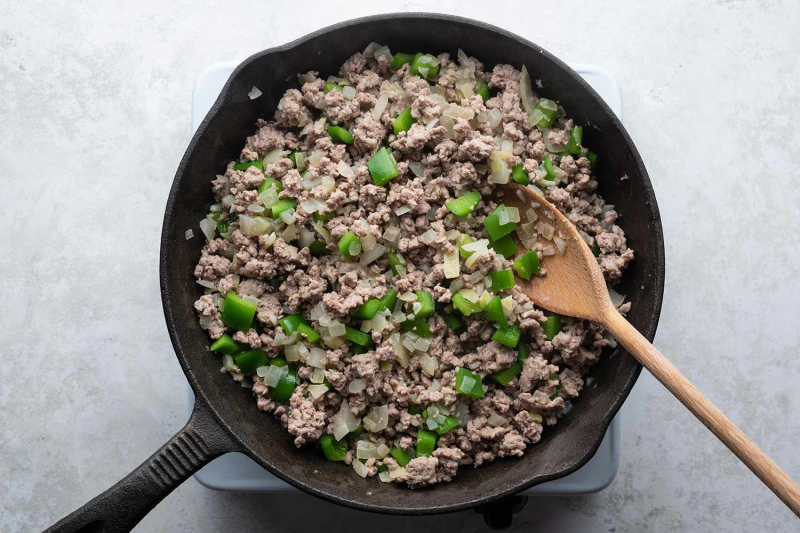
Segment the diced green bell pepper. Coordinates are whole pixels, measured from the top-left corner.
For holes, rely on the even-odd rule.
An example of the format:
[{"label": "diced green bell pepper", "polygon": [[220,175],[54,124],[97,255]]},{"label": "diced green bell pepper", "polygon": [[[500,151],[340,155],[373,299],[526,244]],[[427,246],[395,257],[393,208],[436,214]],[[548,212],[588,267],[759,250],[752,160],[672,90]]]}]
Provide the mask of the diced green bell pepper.
[{"label": "diced green bell pepper", "polygon": [[[428,79],[438,74],[440,68],[439,64],[433,66],[429,65],[429,61],[436,59],[435,57],[429,54],[419,53],[415,54],[411,63],[410,73],[413,75],[419,75],[426,79]],[[421,72],[419,68],[426,68],[427,72]]]},{"label": "diced green bell pepper", "polygon": [[260,194],[264,192],[268,187],[273,187],[279,193],[285,189],[282,182],[267,175],[262,181],[258,188],[258,193]]},{"label": "diced green bell pepper", "polygon": [[312,343],[316,343],[320,341],[321,337],[320,333],[313,329],[310,325],[306,324],[299,324],[296,331],[302,336],[306,338],[308,342]]},{"label": "diced green bell pepper", "polygon": [[354,140],[352,133],[345,129],[339,126],[334,125],[330,125],[326,128],[329,135],[334,141],[338,141],[345,144],[353,144]]},{"label": "diced green bell pepper", "polygon": [[556,102],[542,97],[536,107],[544,116],[535,126],[541,129],[551,127],[557,113],[557,106]]},{"label": "diced green bell pepper", "polygon": [[517,183],[524,185],[530,184],[529,174],[525,172],[523,163],[519,163],[512,168],[512,179]]},{"label": "diced green bell pepper", "polygon": [[260,349],[253,349],[241,353],[234,357],[234,361],[241,371],[243,373],[247,374],[255,371],[259,367],[267,365],[268,359],[264,351]]},{"label": "diced green bell pepper", "polygon": [[470,301],[460,292],[452,296],[451,301],[455,309],[457,309],[463,316],[468,316],[481,310],[479,305]]},{"label": "diced green bell pepper", "polygon": [[463,322],[455,315],[439,309],[439,314],[449,328],[454,330],[458,330],[464,326]]},{"label": "diced green bell pepper", "polygon": [[393,311],[396,304],[398,298],[398,294],[396,290],[388,288],[384,296],[380,300],[384,309],[391,311]]},{"label": "diced green bell pepper", "polygon": [[440,424],[436,427],[434,431],[440,436],[445,434],[451,431],[459,426],[458,419],[451,415],[445,417],[444,422]]},{"label": "diced green bell pepper", "polygon": [[293,314],[280,319],[278,321],[281,326],[285,331],[286,335],[290,335],[296,331],[298,331],[299,326],[303,324],[309,326],[308,322],[299,314]]},{"label": "diced green bell pepper", "polygon": [[[271,391],[271,396],[276,400],[282,403],[288,403],[294,392],[298,381],[298,376],[297,372],[294,368],[289,367],[288,372],[283,374],[275,387],[270,389]],[[270,361],[270,366],[284,367],[289,365],[284,359],[280,358],[275,358]]]},{"label": "diced green bell pepper", "polygon": [[528,358],[530,351],[528,347],[525,343],[519,343],[517,347],[518,359],[518,361],[523,361]]},{"label": "diced green bell pepper", "polygon": [[521,334],[521,329],[517,326],[502,327],[495,331],[491,338],[495,341],[508,347],[515,348],[519,341]]},{"label": "diced green bell pepper", "polygon": [[325,215],[323,215],[317,212],[313,212],[313,220],[316,221],[326,222],[329,221],[335,217],[334,213],[329,213]]},{"label": "diced green bell pepper", "polygon": [[410,107],[408,107],[399,113],[397,117],[393,123],[393,130],[396,137],[401,132],[408,131],[413,124],[414,120],[412,116]]},{"label": "diced green bell pepper", "polygon": [[223,354],[230,355],[240,350],[239,344],[235,341],[228,334],[224,334],[211,345],[210,350],[215,352],[219,352]]},{"label": "diced green bell pepper", "polygon": [[404,467],[411,461],[411,457],[409,453],[401,448],[397,447],[393,447],[390,451],[391,456],[393,457],[400,467]]},{"label": "diced green bell pepper", "polygon": [[506,270],[496,271],[490,273],[491,285],[491,292],[497,292],[502,290],[506,290],[515,286],[515,280],[513,272],[510,268]]},{"label": "diced green bell pepper", "polygon": [[457,216],[466,216],[470,214],[480,202],[482,198],[478,191],[471,191],[461,196],[446,203],[447,209]]},{"label": "diced green bell pepper", "polygon": [[533,274],[540,272],[540,261],[536,251],[531,251],[518,258],[514,262],[514,267],[520,277],[529,280]]},{"label": "diced green bell pepper", "polygon": [[372,346],[372,339],[370,335],[359,330],[346,326],[346,331],[343,337],[347,340],[364,347],[368,347]]},{"label": "diced green bell pepper", "polygon": [[360,320],[370,320],[383,308],[383,304],[380,299],[375,298],[368,300],[351,312],[351,316]]},{"label": "diced green bell pepper", "polygon": [[403,255],[393,252],[389,252],[387,255],[391,270],[394,275],[398,275],[397,267],[401,266],[405,268],[407,264],[406,260],[401,256]]},{"label": "diced green bell pepper", "polygon": [[409,414],[416,415],[420,414],[424,411],[423,410],[420,406],[416,405],[412,405],[408,407],[408,410]]},{"label": "diced green bell pepper", "polygon": [[595,166],[597,161],[597,154],[590,150],[588,150],[586,156],[588,160],[589,160],[591,164],[591,168],[594,169]]},{"label": "diced green bell pepper", "polygon": [[388,149],[384,146],[379,149],[367,162],[367,166],[375,184],[380,186],[384,185],[399,174],[395,161]]},{"label": "diced green bell pepper", "polygon": [[501,299],[499,296],[495,296],[488,302],[482,311],[482,316],[488,320],[496,323],[504,327],[508,327],[508,323],[503,310]]},{"label": "diced green bell pepper", "polygon": [[336,90],[341,91],[342,87],[339,85],[333,82],[326,82],[326,83],[323,89],[324,94],[326,94],[332,91],[332,90]]},{"label": "diced green bell pepper", "polygon": [[424,430],[418,430],[416,453],[417,457],[430,457],[435,448],[437,437],[436,433]]},{"label": "diced green bell pepper", "polygon": [[573,126],[573,127],[570,133],[569,153],[574,155],[578,155],[581,153],[582,135],[582,126]]},{"label": "diced green bell pepper", "polygon": [[509,222],[505,224],[500,224],[499,217],[500,213],[506,210],[506,205],[501,204],[488,216],[484,219],[484,225],[492,240],[496,241],[509,234],[517,228],[518,224],[515,222]]},{"label": "diced green bell pepper", "polygon": [[412,62],[414,58],[414,54],[396,53],[393,57],[392,61],[390,64],[390,68],[392,71],[396,71],[400,69],[403,65],[408,64]]},{"label": "diced green bell pepper", "polygon": [[315,240],[308,246],[310,253],[315,256],[326,255],[329,253],[326,245],[323,241]]},{"label": "diced green bell pepper", "polygon": [[426,321],[422,318],[417,318],[412,321],[410,320],[402,322],[401,325],[403,329],[414,332],[416,334],[421,337],[428,338],[431,336],[431,331],[430,327]]},{"label": "diced green bell pepper", "polygon": [[433,296],[430,292],[422,290],[417,290],[415,293],[417,300],[422,306],[419,311],[415,313],[417,318],[426,318],[432,315],[435,310],[435,302]]},{"label": "diced green bell pepper", "polygon": [[461,258],[467,259],[476,252],[464,250],[462,246],[470,243],[475,242],[475,239],[469,235],[465,235],[467,234],[461,236],[458,242],[457,247]]},{"label": "diced green bell pepper", "polygon": [[337,441],[334,436],[330,434],[325,434],[320,439],[320,444],[323,452],[327,460],[332,461],[342,461],[345,459],[347,450],[347,444],[345,440]]},{"label": "diced green bell pepper", "polygon": [[546,180],[551,181],[555,180],[555,174],[550,154],[548,152],[545,156],[543,163],[544,168],[546,173],[545,178]]},{"label": "diced green bell pepper", "polygon": [[497,383],[503,386],[507,386],[510,382],[521,374],[523,367],[523,362],[517,361],[509,367],[491,374],[488,377]]},{"label": "diced green bell pepper", "polygon": [[253,166],[263,171],[263,164],[262,159],[258,159],[251,162],[247,162],[235,163],[233,169],[239,171],[244,171],[249,167]]},{"label": "diced green bell pepper", "polygon": [[353,230],[348,230],[340,239],[338,243],[338,247],[343,256],[347,259],[353,258],[350,252],[350,245],[354,243],[358,243],[359,239]]},{"label": "diced green bell pepper", "polygon": [[272,206],[272,214],[274,219],[280,218],[280,214],[291,209],[296,211],[297,205],[296,200],[291,198],[287,198],[285,199],[281,199],[276,203]]},{"label": "diced green bell pepper", "polygon": [[545,322],[542,326],[546,337],[548,340],[552,340],[556,335],[562,331],[562,327],[561,320],[559,315],[553,315],[548,317]]},{"label": "diced green bell pepper", "polygon": [[257,308],[257,303],[242,298],[232,291],[228,291],[225,301],[225,307],[221,314],[221,319],[224,324],[234,329],[242,331],[249,331]]},{"label": "diced green bell pepper", "polygon": [[463,367],[459,367],[456,376],[456,388],[458,393],[475,398],[484,398],[484,391],[481,376]]},{"label": "diced green bell pepper", "polygon": [[491,241],[489,247],[502,256],[507,259],[514,256],[518,252],[518,248],[513,238],[510,234],[503,237],[496,241]]},{"label": "diced green bell pepper", "polygon": [[490,98],[490,90],[488,84],[485,80],[481,79],[477,82],[477,87],[475,91],[483,99],[484,103]]}]

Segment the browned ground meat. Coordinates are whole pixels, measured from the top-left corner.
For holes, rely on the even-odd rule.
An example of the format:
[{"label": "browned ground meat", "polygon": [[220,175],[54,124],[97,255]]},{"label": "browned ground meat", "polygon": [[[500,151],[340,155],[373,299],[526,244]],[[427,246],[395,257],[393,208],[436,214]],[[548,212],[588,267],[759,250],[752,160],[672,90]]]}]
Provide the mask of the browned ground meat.
[{"label": "browned ground meat", "polygon": [[[267,366],[246,373],[227,355],[223,365],[235,381],[251,387],[259,408],[278,417],[300,446],[318,441],[327,433],[343,439],[349,446],[343,461],[364,477],[380,475],[381,481],[406,483],[411,488],[452,480],[461,465],[478,466],[499,457],[518,457],[564,414],[587,383],[587,374],[605,346],[615,343],[595,324],[564,317],[562,330],[549,339],[542,327],[548,317],[516,288],[493,293],[487,279],[491,272],[512,268],[512,262],[488,248],[484,220],[498,205],[482,200],[469,217],[456,217],[444,204],[474,189],[485,195],[504,180],[503,171],[519,164],[544,193],[578,228],[593,248],[609,285],[618,280],[633,257],[613,208],[595,193],[597,185],[585,147],[570,155],[552,152],[570,139],[574,126],[560,107],[550,129],[534,127],[521,101],[521,72],[511,65],[498,65],[488,72],[477,58],[438,56],[439,72],[427,80],[410,72],[409,64],[392,73],[387,57],[373,46],[347,60],[336,77],[322,78],[314,70],[301,75],[299,88],[289,89],[276,107],[273,123],[258,119],[255,134],[247,138],[239,163],[260,162],[261,166],[230,166],[211,183],[216,200],[204,225],[219,233],[207,243],[193,273],[206,292],[195,304],[202,325],[214,340],[227,333],[245,350],[260,349],[269,357],[282,359],[297,371],[297,383],[291,396],[276,398]],[[451,330],[444,318],[458,315],[451,302],[457,292],[478,299],[478,306],[499,295],[507,321],[521,328],[520,348],[515,349],[491,340],[496,328],[478,313],[459,317],[463,327]],[[257,310],[248,331],[235,331],[223,324],[222,306],[230,293],[252,301]],[[392,149],[398,175],[384,185],[376,185],[366,164],[381,147]],[[298,313],[322,336],[316,344],[283,330],[279,320]],[[431,456],[414,457],[420,431],[435,430],[452,418],[458,426],[440,435]],[[383,298],[393,290],[401,296],[393,307],[381,309],[370,321],[351,317],[368,300]],[[483,399],[461,394],[456,383],[459,368],[474,372],[484,391]],[[416,291],[426,291],[435,297],[437,313],[420,319]],[[353,144],[335,143],[326,130],[330,122],[352,132]],[[535,246],[544,264],[539,275],[546,275],[547,256],[555,253],[553,246],[535,236],[528,246]],[[363,332],[371,345],[362,348],[341,337],[346,327]],[[407,108],[415,121],[408,130],[394,134],[393,121]],[[281,193],[258,190],[266,175],[283,183]],[[358,240],[345,258],[337,245],[351,231]],[[477,250],[468,260],[458,252],[466,237],[476,241]],[[280,217],[272,218],[273,206],[277,200],[297,202]],[[487,81],[494,94],[485,101],[476,93],[479,79]],[[512,368],[516,371],[503,387],[491,374]],[[395,447],[412,455],[404,467],[388,451]],[[556,180],[545,181],[544,158],[550,158]],[[420,338],[426,328],[409,331],[414,320],[425,322],[431,335]],[[445,270],[445,258],[457,258],[458,272]],[[403,259],[392,273],[388,253]],[[343,436],[359,424],[365,429],[360,436]]]}]

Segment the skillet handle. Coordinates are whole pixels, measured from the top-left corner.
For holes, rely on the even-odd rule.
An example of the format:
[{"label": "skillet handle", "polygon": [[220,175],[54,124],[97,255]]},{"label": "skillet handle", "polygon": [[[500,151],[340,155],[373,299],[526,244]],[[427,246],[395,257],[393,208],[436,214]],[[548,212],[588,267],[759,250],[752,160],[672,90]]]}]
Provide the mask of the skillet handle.
[{"label": "skillet handle", "polygon": [[184,481],[216,457],[229,452],[236,451],[240,448],[217,423],[207,406],[199,400],[195,404],[192,415],[187,423],[170,441],[118,483],[46,530],[45,533],[116,533],[129,532],[162,500]]}]

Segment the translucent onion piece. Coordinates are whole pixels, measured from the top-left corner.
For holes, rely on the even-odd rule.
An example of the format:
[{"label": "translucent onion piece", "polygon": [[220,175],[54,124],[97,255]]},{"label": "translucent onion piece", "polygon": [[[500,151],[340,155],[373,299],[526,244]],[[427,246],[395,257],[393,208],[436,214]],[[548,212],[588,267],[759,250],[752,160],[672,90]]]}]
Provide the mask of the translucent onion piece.
[{"label": "translucent onion piece", "polygon": [[429,245],[433,243],[436,239],[437,235],[436,231],[431,228],[432,229],[429,229],[421,235],[421,238],[424,243]]},{"label": "translucent onion piece", "polygon": [[376,104],[371,113],[374,120],[379,120],[386,108],[388,104],[389,99],[389,95],[384,93],[379,96],[377,100]]},{"label": "translucent onion piece", "polygon": [[193,238],[194,237],[194,233],[192,229],[188,229],[187,231],[186,229],[185,236],[186,240],[189,240]]},{"label": "translucent onion piece", "polygon": [[[439,366],[438,359],[427,354],[424,354],[419,357],[421,367],[423,371],[430,376],[434,376],[435,373]],[[430,341],[427,339],[421,339],[419,340],[424,341],[430,344]]]},{"label": "translucent onion piece", "polygon": [[326,357],[326,352],[319,348],[312,348],[307,358],[307,364],[310,366],[321,369],[325,367]]},{"label": "translucent onion piece", "polygon": [[564,255],[564,254],[566,250],[566,242],[565,240],[560,238],[561,237],[554,236],[553,239],[554,243],[559,254],[560,255]]},{"label": "translucent onion piece", "polygon": [[379,471],[378,476],[381,482],[388,483],[392,482],[393,480],[391,476],[391,473],[387,470],[381,472],[380,473]]},{"label": "translucent onion piece", "polygon": [[346,328],[344,324],[336,320],[332,320],[328,328],[329,334],[333,337],[340,337],[344,336],[346,332]]},{"label": "translucent onion piece", "polygon": [[325,155],[324,151],[316,150],[310,154],[307,158],[308,162],[311,166],[315,167],[319,166],[321,160]]},{"label": "translucent onion piece", "polygon": [[504,184],[508,183],[511,174],[511,170],[508,166],[502,152],[493,152],[489,158],[491,172],[487,179],[491,183]]},{"label": "translucent onion piece", "polygon": [[507,206],[504,211],[507,213],[509,221],[517,223],[521,221],[519,211],[517,207]]},{"label": "translucent onion piece", "polygon": [[411,207],[407,205],[403,205],[395,209],[395,214],[399,216],[401,216],[411,211],[412,209]]},{"label": "translucent onion piece", "polygon": [[315,368],[310,379],[313,384],[320,384],[324,382],[325,378],[324,371],[320,368]]},{"label": "translucent onion piece", "polygon": [[259,97],[263,94],[257,87],[253,86],[251,90],[248,94],[249,98],[253,100]]},{"label": "translucent onion piece", "polygon": [[325,208],[326,204],[322,201],[316,198],[312,197],[300,203],[299,205],[302,209],[308,213],[318,212]]},{"label": "translucent onion piece", "polygon": [[383,46],[375,51],[375,55],[374,56],[376,60],[385,56],[387,64],[392,62],[393,57],[388,46]]},{"label": "translucent onion piece", "polygon": [[461,118],[466,120],[470,120],[474,118],[475,114],[473,110],[469,108],[465,108],[456,104],[451,103],[443,113],[443,117],[449,117],[453,119]]},{"label": "translucent onion piece", "polygon": [[275,149],[267,154],[263,159],[262,162],[263,165],[274,163],[285,157],[289,155],[290,152],[285,150]]},{"label": "translucent onion piece", "polygon": [[288,367],[269,366],[263,379],[265,384],[271,387],[276,387],[278,384],[280,379],[283,375],[285,370],[288,374]]},{"label": "translucent onion piece", "polygon": [[394,226],[390,226],[384,231],[383,238],[387,241],[393,243],[397,242],[401,234],[401,228]]},{"label": "translucent onion piece", "polygon": [[502,426],[508,423],[507,419],[493,412],[487,420],[487,424],[492,425],[490,426],[497,427]]},{"label": "translucent onion piece", "polygon": [[342,95],[345,99],[349,100],[353,100],[356,96],[357,92],[355,88],[351,86],[346,86],[342,88]]},{"label": "translucent onion piece", "polygon": [[214,239],[217,225],[216,222],[208,218],[205,218],[200,221],[199,226],[206,238],[210,241]]},{"label": "translucent onion piece", "polygon": [[380,459],[385,458],[390,452],[390,448],[385,445],[385,444],[382,443],[378,445],[376,450]]},{"label": "translucent onion piece", "polygon": [[315,236],[313,232],[305,227],[301,227],[300,232],[299,243],[301,248],[307,247],[315,240]]},{"label": "translucent onion piece", "polygon": [[362,53],[363,57],[369,58],[374,57],[375,51],[381,48],[382,46],[381,44],[374,42],[370,42]]},{"label": "translucent onion piece", "polygon": [[377,446],[373,443],[363,440],[357,441],[356,452],[356,459],[362,459],[379,458],[377,451]]},{"label": "translucent onion piece", "polygon": [[300,357],[297,344],[285,347],[284,352],[285,359],[289,362],[294,362],[299,361]]},{"label": "translucent onion piece", "polygon": [[328,386],[321,384],[313,384],[308,387],[309,394],[315,399],[319,398],[327,392],[328,392]]},{"label": "translucent onion piece", "polygon": [[366,251],[370,251],[375,247],[377,240],[372,234],[368,234],[363,237],[359,238],[362,248],[362,250]]},{"label": "translucent onion piece", "polygon": [[388,250],[384,245],[376,244],[372,249],[363,253],[359,261],[362,266],[366,266],[370,264],[382,256]]},{"label": "translucent onion piece", "polygon": [[554,234],[555,228],[551,225],[542,221],[538,221],[536,225],[536,229],[541,236],[548,240],[552,240]]},{"label": "translucent onion piece", "polygon": [[390,477],[393,479],[397,479],[405,475],[406,471],[404,467],[399,467],[390,472]]},{"label": "translucent onion piece", "polygon": [[608,288],[609,297],[613,306],[617,308],[624,303],[625,296],[619,293],[612,288]]},{"label": "translucent onion piece", "polygon": [[320,186],[323,193],[329,193],[333,192],[336,188],[336,183],[333,177],[325,175],[320,178]]},{"label": "translucent onion piece", "polygon": [[268,187],[261,193],[258,196],[262,204],[265,208],[269,208],[278,202],[278,194],[274,187]]},{"label": "translucent onion piece", "polygon": [[352,394],[358,394],[366,389],[366,380],[362,379],[353,379],[348,386],[348,391]]},{"label": "translucent onion piece", "polygon": [[453,279],[457,278],[460,274],[460,262],[458,250],[453,252],[445,253],[444,256],[444,272],[445,278],[449,279]]},{"label": "translucent onion piece", "polygon": [[536,109],[537,99],[531,87],[531,81],[526,66],[523,65],[520,77],[520,95],[523,107],[528,115],[532,125],[536,124],[539,120],[534,121],[533,113],[538,110]]},{"label": "translucent onion piece", "polygon": [[389,415],[389,410],[388,405],[384,405],[377,408],[373,408],[368,415],[363,418],[362,422],[366,430],[373,432],[378,432],[382,431],[388,427]]},{"label": "translucent onion piece", "polygon": [[353,464],[353,468],[358,475],[363,478],[367,477],[369,473],[369,468],[359,460],[355,460],[352,464]]}]

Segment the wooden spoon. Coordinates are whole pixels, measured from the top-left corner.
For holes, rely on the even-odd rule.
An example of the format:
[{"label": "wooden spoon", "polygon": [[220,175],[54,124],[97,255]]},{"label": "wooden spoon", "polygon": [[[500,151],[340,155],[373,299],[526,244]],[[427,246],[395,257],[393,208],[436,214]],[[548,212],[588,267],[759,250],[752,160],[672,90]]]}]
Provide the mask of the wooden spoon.
[{"label": "wooden spoon", "polygon": [[[526,187],[510,183],[495,190],[497,202],[518,208],[522,221],[526,221],[526,212],[533,207],[539,218],[555,228],[555,235],[567,242],[564,253],[544,257],[542,264],[547,273],[543,276],[534,276],[528,281],[517,277],[517,284],[536,305],[556,313],[590,320],[603,326],[697,418],[709,429],[746,465],[800,518],[800,487],[768,456],[734,424],[708,399],[663,355],[622,316],[611,303],[604,278],[594,255],[573,224],[549,202]],[[545,243],[555,246],[550,240]]]}]

